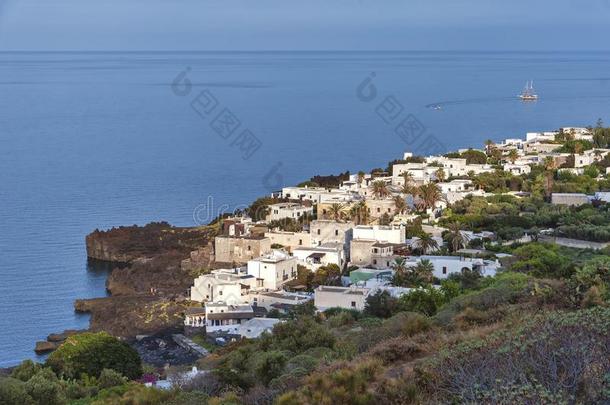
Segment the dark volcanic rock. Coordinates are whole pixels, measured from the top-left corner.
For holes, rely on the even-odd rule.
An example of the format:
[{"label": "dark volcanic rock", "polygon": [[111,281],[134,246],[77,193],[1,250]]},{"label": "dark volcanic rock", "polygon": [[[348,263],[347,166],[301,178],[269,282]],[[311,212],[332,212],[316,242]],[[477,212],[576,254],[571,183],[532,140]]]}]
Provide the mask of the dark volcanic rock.
[{"label": "dark volcanic rock", "polygon": [[138,352],[143,362],[149,364],[159,367],[163,367],[167,364],[172,365],[181,365],[194,363],[199,357],[199,356],[182,348],[174,342],[170,335],[160,335],[158,336],[147,336],[131,344]]},{"label": "dark volcanic rock", "polygon": [[143,334],[153,334],[163,330],[181,328],[183,324],[183,318],[187,303],[183,300],[172,298],[147,295],[136,295],[132,296],[120,296],[81,300],[75,301],[75,311],[91,313],[90,331],[105,331],[115,336],[130,338]]},{"label": "dark volcanic rock", "polygon": [[116,336],[130,338],[140,334],[150,334],[169,329],[182,327],[185,307],[185,295],[194,278],[190,270],[181,268],[182,261],[190,258],[192,251],[204,252],[201,257],[211,257],[211,241],[215,234],[215,229],[211,227],[177,228],[164,222],[149,224],[143,227],[135,226],[114,228],[107,231],[94,231],[86,237],[87,254],[90,259],[112,262],[116,265],[110,274],[106,285],[111,297],[75,301],[75,311],[91,313],[90,331],[105,331]]}]

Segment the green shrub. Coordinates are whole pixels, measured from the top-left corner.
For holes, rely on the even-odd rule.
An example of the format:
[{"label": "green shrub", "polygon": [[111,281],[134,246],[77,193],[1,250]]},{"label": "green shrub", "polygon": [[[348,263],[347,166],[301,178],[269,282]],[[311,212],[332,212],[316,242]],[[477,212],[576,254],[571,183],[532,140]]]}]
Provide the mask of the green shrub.
[{"label": "green shrub", "polygon": [[0,378],[0,404],[5,405],[36,405],[36,403],[32,397],[28,393],[24,382],[15,378]]},{"label": "green shrub", "polygon": [[142,372],[141,360],[137,352],[125,343],[104,332],[97,333],[85,333],[71,336],[56,350],[47,358],[47,363],[58,375],[62,375],[67,378],[79,378],[83,373],[98,378],[103,369],[112,369],[131,379],[138,378]]},{"label": "green shrub", "polygon": [[41,370],[41,365],[32,361],[28,359],[24,361],[13,370],[10,377],[26,382],[37,373]]},{"label": "green shrub", "polygon": [[126,384],[127,380],[122,374],[112,369],[103,369],[98,380],[98,384],[99,388],[103,389],[121,385]]},{"label": "green shrub", "polygon": [[52,405],[60,405],[64,403],[64,399],[62,387],[56,375],[49,369],[45,368],[38,372],[25,383],[25,389],[28,395],[32,398],[39,404]]}]

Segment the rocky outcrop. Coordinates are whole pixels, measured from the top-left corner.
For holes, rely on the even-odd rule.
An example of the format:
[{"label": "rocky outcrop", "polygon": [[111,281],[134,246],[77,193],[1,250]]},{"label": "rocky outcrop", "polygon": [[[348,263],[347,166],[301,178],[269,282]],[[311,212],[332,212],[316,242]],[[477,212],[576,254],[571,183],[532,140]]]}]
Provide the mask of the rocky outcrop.
[{"label": "rocky outcrop", "polygon": [[182,327],[186,294],[194,279],[189,267],[182,267],[183,260],[195,259],[196,266],[209,266],[213,261],[211,242],[215,234],[215,228],[209,227],[179,228],[163,222],[149,224],[143,227],[135,226],[114,228],[107,231],[93,231],[86,239],[88,258],[125,265],[118,265],[110,272],[106,285],[111,297],[75,301],[75,309],[80,312],[91,313],[90,330],[95,331],[103,330],[116,336],[131,338],[143,334],[150,334]]},{"label": "rocky outcrop", "polygon": [[209,227],[200,227],[184,228],[174,227],[165,222],[147,224],[146,226],[132,226],[113,228],[107,231],[96,230],[86,237],[87,256],[91,259],[119,263],[129,263],[138,259],[148,258],[171,252],[183,253],[186,257],[190,252],[208,244],[209,240],[213,237],[213,229]]},{"label": "rocky outcrop", "polygon": [[85,330],[75,330],[71,329],[62,331],[61,333],[53,333],[48,335],[46,341],[37,341],[34,351],[38,354],[42,354],[50,352],[58,348],[68,337],[81,333],[85,332]]},{"label": "rocky outcrop", "polygon": [[53,351],[59,347],[60,343],[55,342],[43,341],[38,341],[36,343],[34,351],[38,354],[42,354],[47,353]]},{"label": "rocky outcrop", "polygon": [[147,334],[153,334],[162,331],[179,329],[182,325],[184,313],[188,305],[184,299],[142,295],[138,296],[121,296],[81,300],[75,301],[75,311],[84,312],[91,314],[90,331],[105,331],[115,336],[127,338],[134,338],[138,335]]},{"label": "rocky outcrop", "polygon": [[213,267],[215,259],[212,243],[205,246],[191,252],[189,258],[185,259],[181,262],[181,268],[185,271],[189,273],[197,272],[202,269]]}]

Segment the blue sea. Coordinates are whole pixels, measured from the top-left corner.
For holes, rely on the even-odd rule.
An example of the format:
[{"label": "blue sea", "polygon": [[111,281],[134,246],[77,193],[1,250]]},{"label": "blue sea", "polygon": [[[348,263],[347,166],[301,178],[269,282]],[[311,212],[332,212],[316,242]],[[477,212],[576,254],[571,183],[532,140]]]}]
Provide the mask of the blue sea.
[{"label": "blue sea", "polygon": [[[87,267],[84,237],[94,229],[164,220],[184,227],[206,222],[222,211],[232,210],[285,185],[296,183],[315,175],[382,167],[408,150],[422,153],[480,145],[485,140],[524,136],[526,131],[549,130],[564,126],[593,126],[599,117],[610,122],[610,53],[383,52],[103,53],[0,53],[0,309],[0,367],[13,365],[26,358],[35,358],[33,344],[52,332],[88,326],[88,316],[74,314],[73,300],[105,295],[106,269]],[[516,98],[527,80],[533,80],[540,101],[525,103]]]}]

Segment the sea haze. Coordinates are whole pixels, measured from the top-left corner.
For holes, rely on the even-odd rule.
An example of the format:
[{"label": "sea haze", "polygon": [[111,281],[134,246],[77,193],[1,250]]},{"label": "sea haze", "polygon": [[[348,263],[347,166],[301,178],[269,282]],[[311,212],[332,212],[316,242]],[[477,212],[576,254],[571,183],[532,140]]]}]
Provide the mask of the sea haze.
[{"label": "sea haze", "polygon": [[[524,136],[524,132],[594,124],[599,117],[610,120],[610,53],[360,52],[174,53],[0,53],[0,309],[0,368],[33,356],[34,342],[55,331],[87,327],[88,318],[73,313],[73,300],[104,295],[105,270],[87,268],[84,235],[95,229],[165,220],[177,225],[194,225],[193,211],[201,221],[213,216],[224,205],[233,208],[267,193],[278,185],[272,168],[278,168],[284,184],[293,184],[315,175],[382,167],[412,147],[393,132],[396,122],[411,113],[426,127],[422,140],[432,135],[448,149],[480,145],[484,140]],[[242,125],[225,139],[210,127],[211,120],[227,107]],[[262,143],[250,159],[244,159],[235,139],[246,128]],[[219,103],[209,116],[199,116],[189,105],[202,90]],[[358,85],[373,72],[377,98],[369,103],[356,96]],[[176,76],[189,67],[190,94],[178,97],[169,86]],[[540,98],[536,103],[522,103],[516,97],[526,80],[532,79]],[[378,104],[391,95],[398,104],[377,110]],[[202,203],[211,208],[209,215]]]}]

